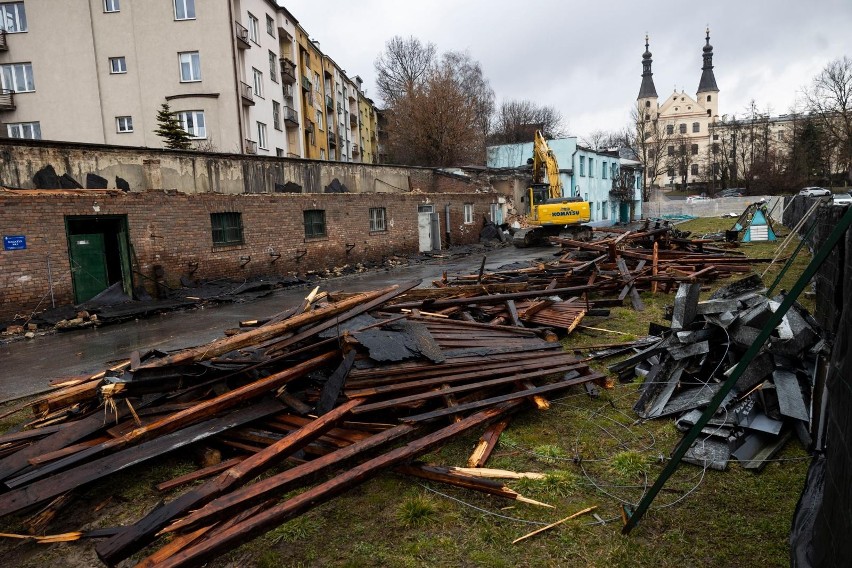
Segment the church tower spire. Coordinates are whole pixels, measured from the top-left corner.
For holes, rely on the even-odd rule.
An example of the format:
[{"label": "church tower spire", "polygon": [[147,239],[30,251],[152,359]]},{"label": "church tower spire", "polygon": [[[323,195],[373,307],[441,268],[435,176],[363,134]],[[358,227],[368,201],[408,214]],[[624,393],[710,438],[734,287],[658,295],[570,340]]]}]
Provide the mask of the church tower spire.
[{"label": "church tower spire", "polygon": [[658,97],[652,77],[652,55],[649,49],[648,35],[646,33],[645,40],[645,51],[642,56],[643,60],[643,66],[642,81],[638,97],[636,98],[639,100],[649,98],[656,98]]},{"label": "church tower spire", "polygon": [[719,92],[713,71],[713,65],[712,61],[713,55],[713,48],[710,44],[709,26],[706,30],[706,43],[703,49],[703,61],[702,74],[698,88],[697,93],[714,92]]}]

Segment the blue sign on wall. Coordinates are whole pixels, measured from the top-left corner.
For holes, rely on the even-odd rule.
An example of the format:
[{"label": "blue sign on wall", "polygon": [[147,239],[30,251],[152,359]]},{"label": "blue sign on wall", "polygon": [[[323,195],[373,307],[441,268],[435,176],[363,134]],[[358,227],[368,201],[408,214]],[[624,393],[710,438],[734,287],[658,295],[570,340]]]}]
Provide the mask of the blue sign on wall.
[{"label": "blue sign on wall", "polygon": [[26,243],[26,237],[23,235],[14,235],[10,236],[4,235],[3,240],[4,250],[23,250],[27,248]]}]

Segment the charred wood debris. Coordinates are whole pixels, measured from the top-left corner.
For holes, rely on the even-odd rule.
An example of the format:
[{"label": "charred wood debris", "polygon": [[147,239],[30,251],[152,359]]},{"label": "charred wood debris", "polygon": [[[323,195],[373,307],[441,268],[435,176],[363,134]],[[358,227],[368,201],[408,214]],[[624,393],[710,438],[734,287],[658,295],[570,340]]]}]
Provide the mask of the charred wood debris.
[{"label": "charred wood debris", "polygon": [[[158,485],[161,491],[185,491],[132,524],[32,539],[47,542],[97,538],[96,554],[110,566],[146,550],[140,565],[196,566],[268,531],[386,470],[541,506],[509,488],[484,466],[515,412],[548,408],[548,398],[577,386],[592,392],[607,384],[607,376],[590,368],[590,360],[629,354],[608,369],[625,382],[644,375],[635,410],[641,418],[675,417],[678,428],[687,428],[777,303],[761,294],[761,280],[753,275],[722,288],[706,301],[697,299],[702,286],[715,279],[750,271],[756,260],[714,242],[691,238],[669,226],[648,224],[634,231],[607,229],[590,242],[553,239],[563,246],[553,261],[486,272],[484,259],[478,273],[435,281],[432,288],[415,288],[417,281],[357,295],[314,291],[300,305],[260,321],[241,322],[241,327],[206,345],[173,352],[137,352],[97,374],[55,382],[55,391],[6,413],[31,406],[36,418],[0,436],[0,516],[19,515],[32,535],[43,534],[77,491],[115,473],[189,446],[213,446],[228,454],[225,459]],[[807,441],[811,410],[810,389],[817,354],[825,347],[813,319],[802,309],[789,313],[778,333],[745,376],[690,457],[694,463],[722,469],[731,456],[755,468],[794,434]],[[675,292],[670,327],[652,324],[651,334],[637,341],[591,346],[583,359],[564,351],[558,339],[576,328],[586,315],[606,315],[614,305],[644,309],[638,291]],[[417,458],[468,432],[482,434],[465,468],[422,463]],[[282,498],[296,488],[302,493]]]}]

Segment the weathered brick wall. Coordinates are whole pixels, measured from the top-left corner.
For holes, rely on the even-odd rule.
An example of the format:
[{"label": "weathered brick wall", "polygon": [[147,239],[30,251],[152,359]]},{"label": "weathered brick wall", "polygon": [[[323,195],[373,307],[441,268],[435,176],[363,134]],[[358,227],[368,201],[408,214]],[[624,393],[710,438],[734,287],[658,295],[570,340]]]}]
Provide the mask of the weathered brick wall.
[{"label": "weathered brick wall", "polygon": [[[106,215],[126,215],[130,239],[138,264],[138,271],[150,278],[157,264],[165,269],[165,282],[175,284],[196,265],[193,278],[244,277],[263,275],[287,275],[366,261],[379,261],[394,254],[414,253],[418,250],[417,215],[418,205],[431,203],[441,219],[442,242],[446,245],[445,205],[450,205],[449,238],[453,245],[477,242],[482,220],[498,197],[494,193],[442,194],[294,194],[190,195],[177,192],[152,191],[139,193],[81,191],[73,192],[0,192],[0,227],[5,235],[27,235],[27,250],[0,251],[0,321],[33,310],[40,302],[43,309],[49,302],[48,259],[51,267],[54,295],[58,304],[72,303],[73,295],[65,223],[65,216]],[[213,246],[210,213],[240,212],[244,229],[244,245]],[[305,239],[303,210],[322,209],[326,211],[326,238]],[[387,231],[370,233],[369,208],[386,208]],[[474,224],[463,223],[463,206],[466,202],[474,205]],[[136,284],[150,284],[137,275]],[[241,267],[247,257],[251,260]]]},{"label": "weathered brick wall", "polygon": [[33,176],[44,167],[51,165],[58,175],[68,174],[83,186],[88,173],[99,175],[108,181],[108,187],[116,187],[116,177],[127,181],[132,191],[144,191],[154,188],[174,189],[186,193],[274,193],[277,184],[282,186],[290,182],[302,187],[302,193],[322,193],[335,180],[350,192],[359,193],[387,192],[394,193],[418,190],[425,193],[472,192],[488,186],[487,179],[483,181],[443,173],[431,168],[351,163],[187,151],[182,151],[0,138],[0,186],[34,189]]},{"label": "weathered brick wall", "polygon": [[[828,404],[824,419],[825,447],[816,449],[825,451],[825,470],[822,502],[818,509],[812,537],[809,566],[852,566],[852,540],[848,536],[852,521],[852,408],[852,359],[848,355],[852,350],[852,304],[849,300],[852,289],[852,231],[848,231],[831,252],[814,279],[817,306],[815,316],[819,323],[834,339],[825,387]],[[820,249],[839,220],[847,212],[845,207],[827,205],[819,208],[812,217],[805,222],[799,232],[803,235],[807,233],[812,224],[816,224],[808,239],[808,246],[815,251]],[[796,196],[785,211],[784,224],[792,229],[813,205],[813,199]]]}]

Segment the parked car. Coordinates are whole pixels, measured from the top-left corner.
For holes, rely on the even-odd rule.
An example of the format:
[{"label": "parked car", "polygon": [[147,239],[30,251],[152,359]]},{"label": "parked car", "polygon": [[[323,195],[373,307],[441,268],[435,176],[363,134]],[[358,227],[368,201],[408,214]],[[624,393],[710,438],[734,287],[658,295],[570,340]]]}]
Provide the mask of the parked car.
[{"label": "parked car", "polygon": [[688,196],[686,200],[687,203],[692,203],[705,201],[709,201],[711,198],[703,196]]},{"label": "parked car", "polygon": [[838,205],[848,205],[852,204],[852,195],[849,193],[841,193],[839,194],[835,194],[832,196],[833,204]]},{"label": "parked car", "polygon": [[731,197],[743,197],[744,188],[728,188],[716,193],[714,197],[718,198]]},{"label": "parked car", "polygon": [[818,197],[829,196],[832,194],[830,190],[825,188],[819,187],[806,187],[802,189],[799,193],[799,195],[809,197]]}]

